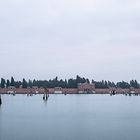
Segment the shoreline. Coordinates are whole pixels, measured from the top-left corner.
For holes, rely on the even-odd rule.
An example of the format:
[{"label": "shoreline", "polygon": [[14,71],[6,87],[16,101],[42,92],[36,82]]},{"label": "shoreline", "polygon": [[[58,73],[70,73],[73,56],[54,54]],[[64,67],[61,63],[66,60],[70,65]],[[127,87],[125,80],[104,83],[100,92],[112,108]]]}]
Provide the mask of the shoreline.
[{"label": "shoreline", "polygon": [[60,89],[52,88],[48,88],[47,90],[44,88],[11,88],[13,89],[5,88],[0,88],[0,94],[135,94],[133,95],[138,94],[140,94],[140,89],[126,89],[116,88],[100,89],[94,88],[96,89],[89,90],[91,89],[87,90],[80,90],[77,88],[58,88]]}]

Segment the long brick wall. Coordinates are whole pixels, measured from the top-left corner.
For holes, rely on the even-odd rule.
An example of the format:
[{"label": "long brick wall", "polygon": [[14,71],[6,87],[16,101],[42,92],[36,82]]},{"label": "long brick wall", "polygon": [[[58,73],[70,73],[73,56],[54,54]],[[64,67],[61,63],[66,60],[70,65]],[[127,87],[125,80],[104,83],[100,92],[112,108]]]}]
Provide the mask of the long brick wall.
[{"label": "long brick wall", "polygon": [[[34,93],[39,94],[43,94],[45,93],[45,89],[43,88],[20,88],[12,89],[4,88],[0,88],[0,93],[3,94],[10,93],[25,94],[30,94]],[[114,89],[115,93],[121,94],[126,93],[139,93],[140,95],[140,89],[126,89],[117,88],[113,89],[94,89],[96,95],[97,94],[110,94]],[[66,94],[78,94],[78,90],[79,92],[78,88],[62,88],[57,91],[55,88],[48,88],[48,92],[49,94],[58,93],[56,92]],[[62,92],[60,92],[58,91],[60,91]]]}]

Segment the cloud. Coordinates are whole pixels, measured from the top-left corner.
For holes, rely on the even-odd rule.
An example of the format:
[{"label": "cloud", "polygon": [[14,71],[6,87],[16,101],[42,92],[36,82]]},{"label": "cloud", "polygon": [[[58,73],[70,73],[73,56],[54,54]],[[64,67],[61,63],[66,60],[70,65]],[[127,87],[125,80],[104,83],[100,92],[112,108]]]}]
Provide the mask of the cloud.
[{"label": "cloud", "polygon": [[[0,9],[0,50],[0,59],[5,61],[1,61],[1,71],[0,76],[9,76],[14,75],[17,77],[22,77],[24,76],[34,78],[52,77],[57,75],[62,77],[73,76],[80,74],[89,77],[94,77],[97,79],[110,79],[114,80],[135,78],[140,80],[139,73],[140,67],[137,62],[140,58],[139,54],[140,36],[140,26],[139,28],[140,20],[139,16],[140,10],[140,2],[137,0],[126,0],[122,1],[118,0],[73,0],[69,1],[61,0],[40,0],[42,1],[24,0],[19,1],[17,0],[6,0],[1,2]],[[8,66],[11,64],[12,62],[12,66]]]}]

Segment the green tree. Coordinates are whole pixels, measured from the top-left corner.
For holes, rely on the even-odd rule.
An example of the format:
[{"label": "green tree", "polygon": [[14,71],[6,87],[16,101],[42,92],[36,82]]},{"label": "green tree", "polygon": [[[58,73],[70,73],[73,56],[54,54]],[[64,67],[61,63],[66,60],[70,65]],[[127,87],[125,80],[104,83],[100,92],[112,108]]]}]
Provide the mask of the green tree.
[{"label": "green tree", "polygon": [[138,82],[136,81],[138,80],[131,80],[130,82],[130,86],[134,88],[139,88],[140,86]]},{"label": "green tree", "polygon": [[6,85],[7,89],[10,85],[10,81],[8,80],[7,80]]},{"label": "green tree", "polygon": [[4,78],[1,78],[1,88],[5,88],[6,83]]},{"label": "green tree", "polygon": [[10,86],[15,86],[15,82],[13,77],[11,77],[11,81]]},{"label": "green tree", "polygon": [[29,80],[28,85],[31,89],[32,88],[33,84],[32,80]]},{"label": "green tree", "polygon": [[27,88],[28,85],[26,80],[23,78],[22,84],[22,88]]}]

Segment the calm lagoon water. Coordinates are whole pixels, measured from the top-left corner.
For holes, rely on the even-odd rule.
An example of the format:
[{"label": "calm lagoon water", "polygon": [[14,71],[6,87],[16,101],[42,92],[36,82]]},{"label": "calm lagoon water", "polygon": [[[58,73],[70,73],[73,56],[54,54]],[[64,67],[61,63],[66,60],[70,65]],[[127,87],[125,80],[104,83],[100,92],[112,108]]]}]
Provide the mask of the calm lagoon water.
[{"label": "calm lagoon water", "polygon": [[106,95],[51,95],[46,103],[42,100],[43,95],[35,95],[31,97],[24,95],[18,95],[14,96],[8,95],[3,95],[2,98],[3,103],[0,108],[0,140],[140,140],[140,96],[128,96],[118,95],[114,96]]}]

